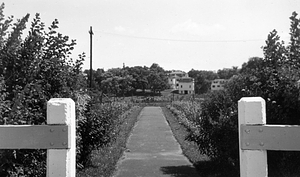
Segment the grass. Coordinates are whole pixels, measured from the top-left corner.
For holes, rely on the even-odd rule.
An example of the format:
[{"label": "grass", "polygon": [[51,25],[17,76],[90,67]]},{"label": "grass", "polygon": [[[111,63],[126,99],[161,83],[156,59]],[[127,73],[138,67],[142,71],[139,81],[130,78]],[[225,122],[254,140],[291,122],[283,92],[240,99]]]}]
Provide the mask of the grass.
[{"label": "grass", "polygon": [[76,176],[79,177],[108,177],[112,176],[115,171],[116,165],[118,161],[123,154],[124,150],[126,150],[126,143],[131,131],[135,124],[142,108],[143,107],[138,107],[129,115],[122,125],[121,125],[119,134],[116,140],[117,141],[112,142],[109,146],[94,151],[92,155],[93,159],[92,160],[92,164],[90,167],[78,172]]},{"label": "grass", "polygon": [[193,164],[197,170],[200,175],[200,176],[207,177],[238,177],[239,173],[238,169],[227,166],[223,166],[222,164],[218,164],[212,161],[205,155],[201,154],[199,150],[197,145],[193,142],[186,140],[188,133],[187,129],[182,124],[178,123],[177,119],[176,118],[166,107],[162,107],[162,109],[167,120],[169,124],[176,139],[180,145],[182,149],[183,153]]}]

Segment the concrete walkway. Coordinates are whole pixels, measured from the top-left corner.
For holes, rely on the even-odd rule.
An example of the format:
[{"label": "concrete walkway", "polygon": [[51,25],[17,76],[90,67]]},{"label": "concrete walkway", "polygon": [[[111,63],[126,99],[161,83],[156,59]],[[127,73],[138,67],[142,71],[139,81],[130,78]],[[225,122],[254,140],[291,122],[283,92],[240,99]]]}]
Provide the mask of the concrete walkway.
[{"label": "concrete walkway", "polygon": [[160,107],[145,107],[138,118],[138,121],[134,128],[132,133],[127,143],[128,150],[125,152],[124,157],[119,160],[116,173],[114,177],[158,177],[162,176],[177,177],[194,177],[199,176],[195,169],[186,157],[182,154],[182,150],[174,137],[172,132],[164,116]]}]

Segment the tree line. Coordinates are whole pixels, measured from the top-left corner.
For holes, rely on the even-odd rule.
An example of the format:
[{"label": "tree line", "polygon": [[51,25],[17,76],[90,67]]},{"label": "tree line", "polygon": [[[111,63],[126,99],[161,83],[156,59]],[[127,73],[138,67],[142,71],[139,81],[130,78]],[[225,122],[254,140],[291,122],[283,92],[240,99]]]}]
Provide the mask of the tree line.
[{"label": "tree line", "polygon": [[[152,92],[154,94],[158,93],[165,89],[169,88],[167,78],[167,71],[166,71],[156,63],[153,63],[150,67],[144,66],[125,67],[121,68],[113,68],[106,71],[102,69],[93,70],[92,74],[92,88],[99,91],[102,95],[104,94],[110,96],[127,96],[136,95],[139,89],[144,95],[147,90]],[[88,80],[90,80],[90,71],[88,70],[83,71],[86,75]]]},{"label": "tree line", "polygon": [[[110,96],[121,96],[144,95],[146,94],[146,90],[151,91],[152,94],[157,94],[166,89],[169,89],[170,87],[168,83],[168,76],[172,71],[168,70],[164,70],[159,64],[153,63],[150,67],[144,66],[125,67],[121,68],[113,68],[106,71],[102,69],[93,70],[92,74],[92,88],[99,91],[102,96],[104,94]],[[212,71],[201,70],[197,70],[191,69],[188,73],[189,77],[194,78],[195,88],[195,94],[201,94],[206,93],[210,90],[211,82],[215,79],[230,79],[232,76],[237,75],[240,70],[238,67],[228,68],[220,69],[216,72]],[[84,72],[87,77],[87,80],[90,81],[90,70],[85,70]]]}]

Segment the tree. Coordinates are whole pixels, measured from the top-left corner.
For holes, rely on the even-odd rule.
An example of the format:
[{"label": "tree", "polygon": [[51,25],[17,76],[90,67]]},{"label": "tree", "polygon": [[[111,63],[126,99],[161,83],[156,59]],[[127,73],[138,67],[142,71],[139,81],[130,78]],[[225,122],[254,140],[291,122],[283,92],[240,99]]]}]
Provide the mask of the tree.
[{"label": "tree", "polygon": [[124,96],[133,90],[132,84],[134,80],[133,78],[126,69],[114,68],[109,70],[103,74],[103,78],[101,82],[101,86],[100,89],[103,93],[112,95],[117,96]]},{"label": "tree", "polygon": [[[11,17],[4,21],[3,8],[3,3],[0,8],[0,32],[1,36],[0,55],[0,74],[2,81],[0,98],[7,104],[0,106],[0,109],[5,110],[0,122],[8,124],[45,124],[46,120],[46,109],[45,104],[51,97],[74,97],[74,94],[81,88],[84,78],[81,68],[84,57],[80,56],[75,62],[70,57],[71,52],[76,44],[74,39],[70,41],[68,36],[65,36],[57,32],[58,26],[58,20],[54,20],[46,32],[45,27],[38,13],[36,14],[32,22],[26,37],[22,40],[22,34],[29,18],[29,14],[12,24],[13,20]],[[30,176],[34,175],[41,176],[45,176],[45,162],[46,152],[41,150],[5,150],[0,152],[0,176],[4,176],[8,175],[15,176]]]},{"label": "tree", "polygon": [[0,48],[2,48],[5,43],[5,41],[7,38],[7,34],[9,33],[8,30],[11,25],[12,21],[13,21],[13,17],[12,16],[7,19],[5,19],[5,14],[4,16],[3,11],[5,7],[4,3],[2,3],[0,7]]},{"label": "tree", "polygon": [[[267,36],[266,45],[262,48],[265,56],[262,58],[254,57],[249,59],[248,63],[244,63],[239,73],[232,77],[226,85],[227,89],[221,92],[212,92],[202,105],[202,113],[198,123],[199,125],[199,135],[192,134],[190,138],[198,143],[201,150],[213,158],[219,161],[227,161],[233,164],[238,164],[238,137],[237,120],[238,116],[237,103],[243,97],[248,97],[259,96],[266,100],[267,124],[278,124],[299,125],[300,121],[299,117],[300,113],[300,108],[299,89],[297,86],[297,82],[300,78],[298,66],[299,66],[298,58],[295,57],[300,50],[299,39],[299,19],[296,18],[297,14],[294,12],[291,18],[291,41],[286,47],[282,41],[281,42],[276,30],[274,30]],[[300,170],[295,164],[299,164],[300,154],[292,152],[271,152],[268,152],[268,165],[273,173],[269,176],[274,176],[274,172],[282,176],[278,170],[283,171],[289,168],[299,174]],[[224,140],[229,137],[234,141],[219,141]],[[226,73],[223,78],[228,78]],[[231,147],[229,152],[227,147]]]},{"label": "tree", "polygon": [[150,73],[147,78],[150,88],[154,93],[159,92],[168,88],[168,86],[167,77],[165,72],[164,69],[157,64],[155,63],[153,63],[150,68]]},{"label": "tree", "polygon": [[284,65],[287,60],[287,52],[283,41],[280,41],[280,38],[275,29],[268,35],[268,37],[266,41],[266,46],[263,47],[264,55],[265,66],[270,68],[271,69],[275,69],[279,68]]},{"label": "tree", "polygon": [[142,89],[144,93],[146,88],[147,89],[149,88],[149,84],[147,78],[150,72],[148,67],[136,66],[130,68],[126,68],[131,76],[133,77],[133,81],[132,86],[135,90],[140,89]]},{"label": "tree", "polygon": [[237,75],[238,73],[238,67],[234,67],[230,68],[225,68],[221,70],[219,70],[218,69],[217,74],[220,79],[230,79],[233,75]]},{"label": "tree", "polygon": [[204,78],[203,75],[199,74],[198,74],[195,79],[195,93],[200,94],[201,94],[205,93],[209,91],[211,86],[211,81]]},{"label": "tree", "polygon": [[209,80],[213,80],[218,78],[218,76],[215,72],[211,71],[201,70],[195,70],[193,69],[188,72],[189,77],[191,77],[195,79],[198,76],[196,75],[201,75],[204,79]]},{"label": "tree", "polygon": [[261,70],[264,66],[264,62],[263,58],[255,57],[253,57],[249,59],[248,62],[243,63],[242,67],[240,71],[240,73],[244,74],[254,72],[257,70]]},{"label": "tree", "polygon": [[154,71],[158,73],[165,73],[165,70],[156,63],[154,63],[150,66],[149,70],[150,68],[150,71]]},{"label": "tree", "polygon": [[288,53],[290,60],[291,63],[294,63],[294,67],[299,68],[300,68],[300,19],[297,18],[297,14],[298,15],[296,12],[293,12],[291,17],[290,18],[291,22],[290,29],[290,42],[288,48],[287,46]]},{"label": "tree", "polygon": [[217,74],[212,71],[198,70],[196,70],[192,69],[192,70],[188,72],[189,77],[190,77],[194,78],[195,84],[195,93],[200,94],[201,94],[205,93],[209,91],[211,85],[211,81],[217,78],[218,77]]},{"label": "tree", "polygon": [[155,93],[159,92],[168,88],[168,83],[167,85],[166,77],[161,73],[157,73],[152,71],[147,78],[148,80],[149,85],[151,90]]},{"label": "tree", "polygon": [[[101,70],[94,71],[94,88],[99,90],[102,94],[106,94],[114,96],[118,96],[133,95],[137,89],[141,89],[145,92],[146,89],[150,89],[154,92],[160,92],[168,87],[166,75],[164,69],[159,66],[159,65],[154,63],[150,68],[146,67],[138,66],[133,67],[113,68],[106,71]],[[85,72],[89,78],[89,73],[87,69]]]},{"label": "tree", "polygon": [[[101,87],[101,83],[104,78],[104,73],[106,72],[102,69],[98,68],[97,70],[93,70],[92,73],[93,74],[92,89],[100,89]],[[88,69],[84,70],[84,75],[86,76],[86,80],[87,84],[89,83],[90,79],[90,71],[91,70]]]}]

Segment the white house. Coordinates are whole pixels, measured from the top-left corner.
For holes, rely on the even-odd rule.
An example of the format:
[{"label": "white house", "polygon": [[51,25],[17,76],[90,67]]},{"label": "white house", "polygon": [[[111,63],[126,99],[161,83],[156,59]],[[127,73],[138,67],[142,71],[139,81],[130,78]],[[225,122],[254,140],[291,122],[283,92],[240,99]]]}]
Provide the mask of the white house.
[{"label": "white house", "polygon": [[224,86],[228,81],[229,80],[223,79],[216,79],[212,81],[211,85],[211,89],[212,91],[223,90],[225,89]]},{"label": "white house", "polygon": [[189,77],[185,77],[178,80],[179,87],[178,85],[178,88],[179,94],[194,94],[194,79]]},{"label": "white house", "polygon": [[179,83],[178,85],[178,80],[182,78],[183,77],[188,77],[188,76],[185,72],[181,71],[172,71],[168,76],[168,82],[172,89],[176,90],[177,88],[178,90]]},{"label": "white house", "polygon": [[194,92],[194,79],[189,77],[188,78],[188,74],[182,71],[172,71],[168,76],[168,82],[170,86],[173,90],[178,90],[179,94],[193,94]]}]

